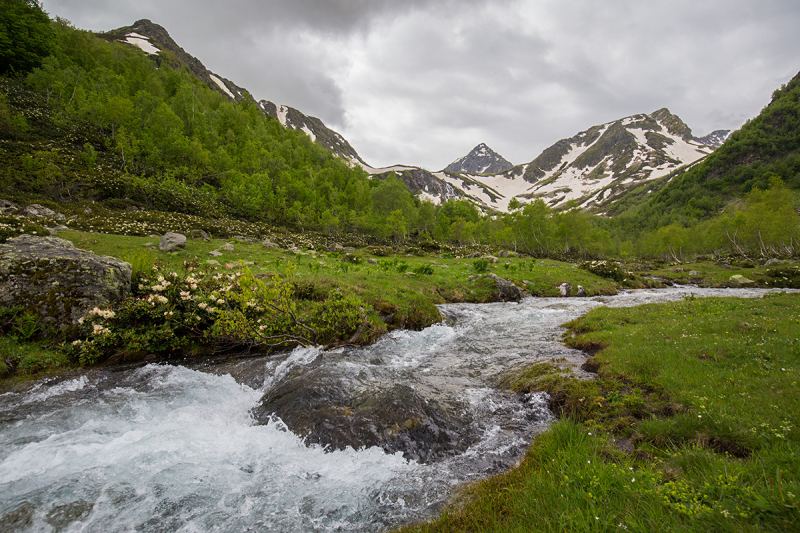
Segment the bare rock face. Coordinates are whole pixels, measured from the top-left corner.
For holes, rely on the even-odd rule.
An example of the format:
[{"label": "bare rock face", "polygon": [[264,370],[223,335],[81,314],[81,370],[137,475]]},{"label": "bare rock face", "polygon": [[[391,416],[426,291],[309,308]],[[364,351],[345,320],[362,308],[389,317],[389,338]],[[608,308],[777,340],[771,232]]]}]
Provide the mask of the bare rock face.
[{"label": "bare rock face", "polygon": [[45,325],[61,328],[74,324],[91,309],[97,306],[101,307],[116,303],[128,295],[130,291],[132,269],[131,265],[115,258],[97,255],[74,247],[70,241],[58,238],[22,235],[0,245],[0,306],[23,306],[42,315]]},{"label": "bare rock face", "polygon": [[185,248],[186,242],[186,237],[182,234],[171,232],[166,232],[161,238],[159,244],[159,250],[166,252],[170,252]]}]

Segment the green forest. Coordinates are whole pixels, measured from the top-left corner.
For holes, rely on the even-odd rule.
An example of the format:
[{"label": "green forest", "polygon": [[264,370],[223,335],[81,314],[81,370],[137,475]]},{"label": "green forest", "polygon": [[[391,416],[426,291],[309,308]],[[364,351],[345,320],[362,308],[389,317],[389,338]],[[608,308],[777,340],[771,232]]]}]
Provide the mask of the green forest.
[{"label": "green forest", "polygon": [[2,141],[0,193],[5,200],[72,206],[100,205],[113,211],[140,210],[267,224],[298,233],[316,231],[333,238],[396,245],[436,242],[457,245],[488,245],[538,257],[626,258],[645,257],[684,260],[703,254],[734,254],[750,258],[796,254],[800,232],[797,191],[800,186],[800,78],[775,91],[771,103],[702,163],[661,180],[659,192],[647,196],[643,187],[617,202],[610,218],[588,214],[572,204],[555,212],[540,198],[524,205],[513,200],[511,213],[483,212],[467,200],[452,200],[440,205],[414,197],[396,176],[371,179],[362,169],[332,155],[301,132],[289,130],[257,108],[250,97],[235,103],[204,85],[168,50],[151,57],[136,48],[75,27],[63,19],[50,20],[34,0],[4,0],[0,24],[0,137]]}]

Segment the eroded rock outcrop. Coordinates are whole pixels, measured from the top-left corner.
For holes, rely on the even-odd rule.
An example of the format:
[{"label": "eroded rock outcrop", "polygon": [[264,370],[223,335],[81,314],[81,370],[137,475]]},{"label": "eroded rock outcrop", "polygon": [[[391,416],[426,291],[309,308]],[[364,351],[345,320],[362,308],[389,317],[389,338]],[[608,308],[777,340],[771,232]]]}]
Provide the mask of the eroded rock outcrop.
[{"label": "eroded rock outcrop", "polygon": [[131,282],[131,265],[115,258],[97,255],[77,248],[69,241],[55,237],[22,235],[0,245],[0,306],[22,306],[41,314],[47,326],[63,328],[75,323],[93,307],[113,304],[129,294]]}]

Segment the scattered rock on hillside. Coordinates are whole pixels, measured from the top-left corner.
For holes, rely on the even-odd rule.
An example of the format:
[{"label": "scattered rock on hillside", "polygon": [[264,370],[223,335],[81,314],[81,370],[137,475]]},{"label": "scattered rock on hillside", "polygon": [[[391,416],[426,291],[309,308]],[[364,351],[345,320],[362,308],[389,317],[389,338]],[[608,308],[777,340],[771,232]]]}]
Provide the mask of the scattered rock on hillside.
[{"label": "scattered rock on hillside", "polygon": [[584,287],[580,285],[577,286],[577,291],[576,296],[581,297],[586,297],[587,295],[586,291]]},{"label": "scattered rock on hillside", "polygon": [[233,252],[235,249],[233,244],[231,243],[226,243],[219,248],[219,250],[224,251]]},{"label": "scattered rock on hillside", "polygon": [[50,209],[39,204],[31,204],[23,209],[21,213],[24,216],[35,218],[53,218],[57,213],[51,209]]},{"label": "scattered rock on hillside", "polygon": [[59,231],[64,231],[70,229],[66,226],[62,225],[58,225],[50,228],[46,228],[50,235],[54,236],[58,234]]},{"label": "scattered rock on hillside", "polygon": [[495,264],[499,262],[499,260],[497,257],[490,255],[486,255],[480,258],[488,261],[493,264]]},{"label": "scattered rock on hillside", "polygon": [[15,213],[20,209],[17,205],[12,202],[8,201],[9,200],[0,199],[0,214],[11,214]]},{"label": "scattered rock on hillside", "polygon": [[558,288],[559,288],[559,292],[562,297],[566,297],[569,296],[573,288],[571,284],[565,282],[561,284]]},{"label": "scattered rock on hillside", "polygon": [[204,230],[198,229],[193,229],[188,233],[188,237],[201,240],[205,242],[210,242],[210,237]]},{"label": "scattered rock on hillside", "polygon": [[231,238],[236,241],[251,244],[255,244],[259,242],[257,238],[239,235],[235,235]]},{"label": "scattered rock on hillside", "polygon": [[280,247],[279,246],[268,238],[265,238],[262,242],[262,247],[269,249],[277,249]]},{"label": "scattered rock on hillside", "polygon": [[60,328],[74,324],[92,308],[106,306],[117,302],[126,297],[130,290],[132,266],[116,258],[101,256],[74,247],[71,242],[60,238],[22,235],[0,245],[0,306],[23,306],[42,315],[45,325]]},{"label": "scattered rock on hillside", "polygon": [[159,250],[166,252],[171,252],[185,248],[186,241],[186,237],[182,234],[171,232],[166,232],[161,238],[159,244]]},{"label": "scattered rock on hillside", "polygon": [[733,285],[740,287],[754,285],[755,283],[754,281],[749,279],[742,275],[732,275],[729,279]]}]

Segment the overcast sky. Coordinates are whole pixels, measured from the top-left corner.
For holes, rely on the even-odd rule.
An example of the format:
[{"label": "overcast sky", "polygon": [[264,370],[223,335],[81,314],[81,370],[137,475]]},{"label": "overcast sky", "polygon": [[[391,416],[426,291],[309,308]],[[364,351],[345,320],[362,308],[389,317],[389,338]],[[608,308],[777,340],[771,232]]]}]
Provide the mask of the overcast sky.
[{"label": "overcast sky", "polygon": [[483,141],[514,164],[530,161],[549,145],[594,125],[666,107],[683,119],[698,137],[716,129],[736,129],[768,103],[772,92],[800,71],[800,0],[161,0],[42,0],[49,15],[65,17],[79,28],[101,31],[128,25],[144,17],[165,27],[177,43],[213,71],[248,89],[254,97],[288,105],[318,118],[345,136],[366,162],[376,167],[401,163],[439,170]]}]

